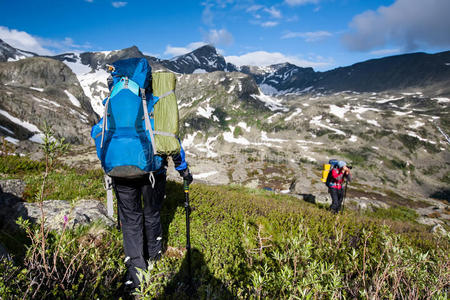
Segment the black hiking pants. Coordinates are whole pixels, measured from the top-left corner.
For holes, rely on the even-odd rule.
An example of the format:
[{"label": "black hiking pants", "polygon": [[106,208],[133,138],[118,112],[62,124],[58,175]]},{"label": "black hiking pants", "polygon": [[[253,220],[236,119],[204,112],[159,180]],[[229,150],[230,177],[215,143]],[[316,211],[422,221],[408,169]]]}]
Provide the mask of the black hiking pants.
[{"label": "black hiking pants", "polygon": [[160,217],[160,211],[165,194],[166,178],[166,174],[155,174],[155,184],[153,188],[148,176],[137,179],[112,178],[118,204],[118,212],[123,234],[123,240],[125,256],[125,263],[127,267],[129,278],[132,282],[132,289],[136,288],[139,284],[136,268],[146,269],[147,265],[147,260],[157,260],[161,257],[162,247],[162,229]]},{"label": "black hiking pants", "polygon": [[335,213],[338,213],[341,207],[344,195],[344,188],[339,189],[333,188],[329,188],[329,192],[331,196],[332,200],[332,203],[330,207],[331,211]]}]

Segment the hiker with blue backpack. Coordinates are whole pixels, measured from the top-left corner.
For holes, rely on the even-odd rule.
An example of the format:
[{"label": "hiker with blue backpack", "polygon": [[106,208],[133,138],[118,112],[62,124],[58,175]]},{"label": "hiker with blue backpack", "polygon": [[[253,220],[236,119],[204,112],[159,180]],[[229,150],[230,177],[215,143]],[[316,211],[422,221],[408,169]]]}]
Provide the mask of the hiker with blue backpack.
[{"label": "hiker with blue backpack", "polygon": [[[108,83],[110,94],[103,102],[105,107],[103,118],[92,129],[91,136],[95,141],[98,157],[116,195],[117,201],[117,212],[123,235],[125,258],[128,274],[125,284],[128,290],[132,291],[139,286],[138,269],[146,269],[148,260],[160,260],[162,253],[162,229],[160,217],[161,206],[165,197],[166,175],[169,157],[173,160],[174,166],[184,181],[185,189],[190,185],[193,179],[185,159],[185,154],[178,136],[178,128],[179,120],[177,102],[174,94],[176,79],[175,74],[168,72],[151,73],[151,68],[145,58],[132,58],[118,61],[108,66],[111,73]],[[112,213],[112,200],[107,209]]]},{"label": "hiker with blue backpack", "polygon": [[345,182],[351,181],[351,177],[350,168],[347,166],[345,161],[330,160],[331,169],[327,177],[326,184],[328,187],[328,192],[330,193],[332,201],[330,209],[333,213],[338,213],[341,208],[345,195],[346,189],[343,185],[345,180]]}]

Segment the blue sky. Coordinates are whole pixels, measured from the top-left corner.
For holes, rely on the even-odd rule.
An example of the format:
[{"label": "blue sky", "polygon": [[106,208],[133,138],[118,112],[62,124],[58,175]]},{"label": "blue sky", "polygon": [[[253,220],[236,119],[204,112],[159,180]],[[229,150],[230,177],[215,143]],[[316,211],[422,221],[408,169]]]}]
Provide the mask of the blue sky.
[{"label": "blue sky", "polygon": [[44,0],[12,1],[0,0],[0,38],[18,48],[44,54],[58,54],[71,51],[83,52],[90,51],[116,50],[136,45],[144,53],[162,58],[169,58],[189,52],[206,43],[214,45],[227,60],[239,65],[245,64],[266,65],[287,61],[305,67],[310,66],[317,70],[327,70],[373,58],[419,51],[432,53],[450,50],[450,0],[280,0],[276,1],[262,0],[220,0],[186,1],[128,0],[119,1],[105,0]]}]

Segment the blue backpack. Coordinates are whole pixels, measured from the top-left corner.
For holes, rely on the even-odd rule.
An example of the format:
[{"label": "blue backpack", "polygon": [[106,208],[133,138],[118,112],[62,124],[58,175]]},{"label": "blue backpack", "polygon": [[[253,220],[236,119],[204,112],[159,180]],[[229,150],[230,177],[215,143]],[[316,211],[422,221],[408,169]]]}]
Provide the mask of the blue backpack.
[{"label": "blue backpack", "polygon": [[330,161],[329,159],[330,169],[328,175],[326,179],[325,185],[329,188],[333,177],[332,176],[332,170],[336,168],[338,168],[338,162],[340,162],[336,159],[331,159]]},{"label": "blue backpack", "polygon": [[151,93],[146,94],[146,90],[151,84],[151,68],[145,58],[132,58],[114,62],[110,67],[113,81],[109,83],[110,95],[103,102],[105,107],[103,118],[92,128],[91,137],[95,140],[97,155],[106,174],[113,177],[135,178],[160,169],[163,164],[163,157],[156,155],[153,118],[151,121],[149,116],[153,111],[153,97]]}]

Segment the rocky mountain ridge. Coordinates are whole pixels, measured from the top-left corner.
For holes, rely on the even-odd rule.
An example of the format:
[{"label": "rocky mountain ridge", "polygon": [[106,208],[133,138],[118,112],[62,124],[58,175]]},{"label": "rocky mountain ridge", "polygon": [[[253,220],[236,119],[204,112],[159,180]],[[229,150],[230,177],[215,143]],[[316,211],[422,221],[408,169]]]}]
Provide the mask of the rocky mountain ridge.
[{"label": "rocky mountain ridge", "polygon": [[[450,173],[449,143],[445,137],[450,130],[449,106],[450,98],[445,86],[450,80],[446,63],[448,52],[430,55],[408,55],[371,61],[326,72],[316,72],[311,68],[302,68],[287,63],[264,67],[236,67],[226,63],[213,47],[206,46],[168,61],[146,56],[135,47],[114,51],[63,54],[50,58],[33,58],[52,60],[63,72],[76,90],[68,89],[82,104],[84,92],[96,114],[103,114],[101,102],[107,95],[105,64],[128,57],[146,57],[155,70],[171,70],[177,73],[177,86],[176,93],[179,104],[183,142],[195,179],[218,184],[238,183],[251,187],[264,188],[306,196],[313,195],[317,200],[324,201],[329,198],[323,184],[319,181],[322,164],[330,158],[343,159],[354,165],[355,181],[352,188],[359,202],[377,206],[378,200],[389,206],[412,201],[410,205],[422,209],[421,202],[430,197],[448,199],[448,188]],[[65,97],[43,87],[28,87],[32,82],[22,82],[20,91],[0,80],[0,106],[15,102],[12,96],[24,91],[37,98],[45,93],[45,99],[55,102]],[[362,87],[355,78],[361,76],[375,88],[383,69],[386,69],[386,90],[371,92],[356,91],[356,87]],[[95,115],[83,104],[82,108],[88,121],[77,135],[85,137],[82,143],[90,143],[89,130]],[[91,166],[97,162],[94,152],[81,152],[73,155]],[[5,125],[3,118],[0,129],[3,135],[18,139],[19,129]],[[19,63],[26,65],[30,59],[0,64],[0,69],[18,68]],[[409,68],[425,71],[408,75]],[[352,80],[356,82],[354,90],[348,90]],[[28,139],[31,132],[23,132],[23,137]],[[338,78],[343,78],[341,87],[337,86]],[[33,98],[24,97],[24,105]],[[427,85],[420,84],[419,76]],[[54,123],[59,128],[62,123]]]},{"label": "rocky mountain ridge", "polygon": [[0,62],[13,61],[14,61],[28,57],[38,56],[37,54],[30,52],[14,48],[2,40],[0,38]]},{"label": "rocky mountain ridge", "polygon": [[75,144],[86,144],[90,142],[88,134],[93,123],[98,119],[90,104],[90,99],[86,97],[75,75],[69,67],[56,60],[43,57],[31,57],[14,61],[0,63],[0,131],[6,140],[18,147],[26,149],[32,153],[34,146],[34,142],[42,142],[42,130],[44,120],[53,126],[57,137],[64,137],[68,141]]}]

